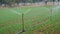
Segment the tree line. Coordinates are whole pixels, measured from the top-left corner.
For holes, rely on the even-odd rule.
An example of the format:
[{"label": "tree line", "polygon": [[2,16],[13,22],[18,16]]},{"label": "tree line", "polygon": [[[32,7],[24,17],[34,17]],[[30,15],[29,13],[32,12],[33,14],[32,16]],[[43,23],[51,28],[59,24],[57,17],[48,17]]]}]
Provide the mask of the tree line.
[{"label": "tree line", "polygon": [[31,2],[29,3],[33,2],[31,3],[35,2],[39,2],[44,0],[0,0],[0,3],[24,3]]},{"label": "tree line", "polygon": [[[33,3],[45,1],[48,2],[49,1],[53,1],[53,2],[57,0],[1,0],[0,1],[0,5],[3,4],[7,5],[6,4],[10,6],[12,5],[10,4],[14,4],[17,3],[15,4],[24,3]],[[59,2],[60,0],[58,0]]]}]

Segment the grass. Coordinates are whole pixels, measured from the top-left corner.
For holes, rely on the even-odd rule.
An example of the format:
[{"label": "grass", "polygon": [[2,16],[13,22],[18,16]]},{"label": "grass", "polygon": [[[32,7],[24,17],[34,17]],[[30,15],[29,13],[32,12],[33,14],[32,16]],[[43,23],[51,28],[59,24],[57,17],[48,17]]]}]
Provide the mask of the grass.
[{"label": "grass", "polygon": [[[43,32],[46,32],[46,34],[49,34],[49,33],[47,33],[48,32],[48,29],[51,32],[51,34],[54,34],[54,32],[53,32],[55,30],[55,31],[60,31],[60,16],[59,15],[60,15],[60,12],[59,12],[60,10],[57,11],[57,12],[53,11],[53,15],[52,15],[52,21],[50,20],[50,16],[51,16],[51,11],[50,12],[51,8],[55,8],[50,6],[44,6],[44,7],[20,7],[20,8],[16,7],[15,8],[0,8],[0,34],[14,34],[22,30],[21,29],[22,29],[22,16],[21,13],[24,13],[24,25],[25,25],[25,30],[26,30],[26,32],[24,32],[22,34],[32,34],[33,33],[33,34],[36,34],[39,33],[39,31],[41,31],[42,30]],[[28,12],[25,14],[25,12]],[[20,13],[20,15],[18,13]],[[17,11],[15,12],[15,11]],[[47,28],[49,28],[47,29]],[[30,10],[29,9],[30,9]],[[29,10],[29,11],[28,11]],[[17,13],[16,12],[17,12]]]}]

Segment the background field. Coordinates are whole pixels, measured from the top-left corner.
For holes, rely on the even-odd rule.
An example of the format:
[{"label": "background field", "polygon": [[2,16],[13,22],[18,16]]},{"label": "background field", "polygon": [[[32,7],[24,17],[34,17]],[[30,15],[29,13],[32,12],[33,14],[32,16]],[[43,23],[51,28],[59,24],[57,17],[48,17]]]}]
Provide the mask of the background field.
[{"label": "background field", "polygon": [[[26,31],[21,34],[50,34],[48,33],[53,34],[58,34],[56,33],[60,32],[60,6],[52,6],[54,7],[50,6],[39,6],[37,7],[22,7],[8,8],[0,8],[0,34],[15,34],[22,30],[22,13],[24,13],[24,21],[25,29]],[[52,10],[52,14],[51,12]]]}]

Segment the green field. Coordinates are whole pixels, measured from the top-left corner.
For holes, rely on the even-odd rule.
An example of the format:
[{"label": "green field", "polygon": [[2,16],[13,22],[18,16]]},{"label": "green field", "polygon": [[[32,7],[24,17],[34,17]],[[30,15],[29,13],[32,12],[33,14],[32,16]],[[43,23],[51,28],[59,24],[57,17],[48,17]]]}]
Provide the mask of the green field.
[{"label": "green field", "polygon": [[[60,8],[57,8],[57,6],[52,7],[50,6],[45,6],[41,7],[23,7],[9,8],[0,8],[0,34],[15,34],[22,30],[22,13],[24,13],[24,23],[25,29],[26,31],[21,34],[36,34],[40,32],[38,31],[41,31],[45,34],[49,34],[48,32],[50,32],[50,34],[54,34],[56,33],[54,32],[58,33],[56,32],[60,32]],[[52,15],[51,12],[51,8],[52,10]]]}]

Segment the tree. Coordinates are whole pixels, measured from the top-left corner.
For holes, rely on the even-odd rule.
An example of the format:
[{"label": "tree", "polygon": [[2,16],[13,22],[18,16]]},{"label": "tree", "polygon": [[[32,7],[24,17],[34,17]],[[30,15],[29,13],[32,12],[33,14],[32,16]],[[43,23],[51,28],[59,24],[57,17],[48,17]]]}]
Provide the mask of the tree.
[{"label": "tree", "polygon": [[16,2],[18,6],[20,2],[20,1],[21,0],[15,0],[15,4]]},{"label": "tree", "polygon": [[59,2],[60,0],[58,0],[58,4],[59,6]]},{"label": "tree", "polygon": [[45,0],[45,4],[47,7],[47,0]]},{"label": "tree", "polygon": [[9,7],[12,7],[12,4],[15,3],[15,0],[5,0],[3,1],[6,7],[7,4]]},{"label": "tree", "polygon": [[0,6],[2,4],[2,0],[0,0]]}]

